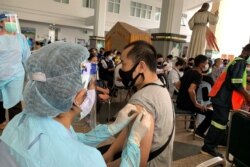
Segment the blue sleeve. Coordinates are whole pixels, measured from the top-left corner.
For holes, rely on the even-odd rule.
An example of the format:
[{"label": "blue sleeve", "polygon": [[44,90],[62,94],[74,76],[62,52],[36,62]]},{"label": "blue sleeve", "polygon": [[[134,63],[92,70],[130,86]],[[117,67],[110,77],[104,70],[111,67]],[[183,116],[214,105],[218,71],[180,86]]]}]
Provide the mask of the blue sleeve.
[{"label": "blue sleeve", "polygon": [[77,137],[79,141],[85,144],[90,146],[95,147],[102,142],[106,140],[112,136],[108,129],[108,126],[106,125],[98,125],[96,128],[87,133],[77,133]]},{"label": "blue sleeve", "polygon": [[22,50],[22,62],[24,66],[25,68],[26,66],[26,64],[27,60],[31,54],[30,48],[26,39],[22,34],[18,34],[18,38],[21,44]]},{"label": "blue sleeve", "polygon": [[140,159],[141,157],[140,150],[138,146],[138,145],[133,143],[128,140],[127,144],[122,153],[121,162],[120,167],[139,167],[140,165]]}]

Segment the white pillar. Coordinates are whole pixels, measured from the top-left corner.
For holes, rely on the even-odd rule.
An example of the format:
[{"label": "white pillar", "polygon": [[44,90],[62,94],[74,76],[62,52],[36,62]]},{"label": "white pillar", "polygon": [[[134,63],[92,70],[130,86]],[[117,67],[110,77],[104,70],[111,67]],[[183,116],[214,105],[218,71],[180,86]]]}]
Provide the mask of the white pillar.
[{"label": "white pillar", "polygon": [[153,45],[154,45],[158,53],[164,54],[162,55],[164,56],[168,56],[166,55],[170,54],[174,47],[176,51],[177,47],[179,52],[176,52],[178,56],[181,56],[182,52],[183,43],[185,42],[186,36],[184,35],[180,35],[180,30],[182,13],[183,5],[184,0],[162,0],[161,19],[159,31],[159,33],[152,34]]},{"label": "white pillar", "polygon": [[180,34],[180,28],[183,5],[183,0],[162,0],[161,18],[160,27],[159,32],[164,33],[169,33]]},{"label": "white pillar", "polygon": [[105,26],[106,18],[107,4],[107,0],[95,0],[95,12],[94,19],[95,17],[94,28],[94,36],[103,37],[105,36]]},{"label": "white pillar", "polygon": [[105,28],[106,16],[107,4],[107,0],[95,0],[95,6],[94,23],[94,32],[93,36],[90,36],[90,46],[91,48],[95,48],[99,49],[105,45]]}]

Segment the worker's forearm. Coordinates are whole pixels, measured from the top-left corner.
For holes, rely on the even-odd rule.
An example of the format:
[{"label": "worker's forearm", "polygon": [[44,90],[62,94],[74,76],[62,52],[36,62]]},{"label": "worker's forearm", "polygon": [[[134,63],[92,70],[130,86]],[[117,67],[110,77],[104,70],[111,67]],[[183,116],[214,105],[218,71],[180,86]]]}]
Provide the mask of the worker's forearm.
[{"label": "worker's forearm", "polygon": [[196,95],[195,91],[190,91],[188,92],[191,100],[195,106],[198,104],[197,100],[196,99]]},{"label": "worker's forearm", "polygon": [[128,128],[123,129],[122,131],[118,136],[114,142],[113,142],[108,151],[109,154],[115,155],[117,153],[122,151],[124,144],[127,138],[128,130]]}]

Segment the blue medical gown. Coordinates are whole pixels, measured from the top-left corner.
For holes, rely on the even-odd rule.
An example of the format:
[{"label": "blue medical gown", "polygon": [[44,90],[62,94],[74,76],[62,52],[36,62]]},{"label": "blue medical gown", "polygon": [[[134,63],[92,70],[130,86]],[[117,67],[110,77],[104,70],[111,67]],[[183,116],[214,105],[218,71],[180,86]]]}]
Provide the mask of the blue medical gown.
[{"label": "blue medical gown", "polygon": [[4,109],[5,107],[7,109],[12,107],[22,100],[23,85],[25,73],[24,66],[27,60],[30,55],[30,51],[29,47],[25,38],[22,34],[10,35],[6,34],[0,36],[0,101],[3,101],[4,105]]},{"label": "blue medical gown", "polygon": [[[102,141],[108,139],[111,135],[108,130],[107,125],[98,125],[95,129],[90,132],[85,134],[81,133],[75,133],[72,127],[69,129],[65,128],[62,124],[49,117],[40,117],[26,114],[23,112],[14,117],[9,123],[2,134],[1,139],[8,147],[11,153],[20,167],[93,167],[99,167],[106,166],[105,162],[100,152],[95,148],[90,146],[96,146]],[[129,141],[122,154],[121,166],[124,167],[135,166],[139,166],[140,154],[139,146]]]}]

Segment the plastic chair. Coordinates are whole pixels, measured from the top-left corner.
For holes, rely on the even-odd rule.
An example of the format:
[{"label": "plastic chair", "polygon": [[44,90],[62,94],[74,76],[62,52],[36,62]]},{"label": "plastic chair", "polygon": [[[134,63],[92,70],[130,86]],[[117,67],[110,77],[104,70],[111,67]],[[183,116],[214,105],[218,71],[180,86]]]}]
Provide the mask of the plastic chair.
[{"label": "plastic chair", "polygon": [[[196,113],[193,112],[188,110],[183,110],[177,107],[176,104],[174,105],[175,109],[176,121],[184,121],[185,125],[185,130],[186,128],[187,121],[188,122],[192,122],[192,121],[196,122],[197,116],[196,118]],[[196,124],[194,124],[193,139],[194,140],[195,140],[195,136]],[[181,117],[180,119],[177,117]]]},{"label": "plastic chair", "polygon": [[[240,111],[233,111],[232,116],[231,114],[229,129],[227,145],[226,158],[229,162],[234,164],[238,167],[249,167],[250,165],[250,117],[250,113],[242,110],[238,110]],[[231,157],[228,155],[230,155],[234,158],[229,158]]]},{"label": "plastic chair", "polygon": [[206,105],[211,104],[210,98],[211,99],[208,95],[211,89],[211,85],[207,82],[205,81],[201,81],[201,85],[200,83],[198,90],[197,91],[197,101],[199,101],[202,105]]},{"label": "plastic chair", "polygon": [[[198,90],[197,91],[197,101],[201,103],[200,104],[204,105],[208,105],[211,104],[211,100],[210,102],[211,99],[208,95],[210,91],[212,86],[211,85],[211,84],[205,81],[201,81],[201,85],[200,83]],[[202,122],[202,120],[206,119],[205,118],[205,116],[200,114],[197,114],[197,122],[198,124]]]}]

